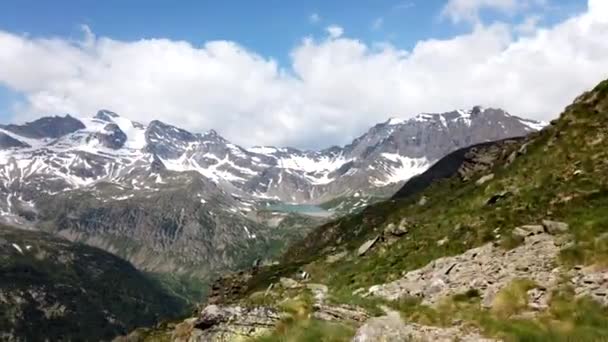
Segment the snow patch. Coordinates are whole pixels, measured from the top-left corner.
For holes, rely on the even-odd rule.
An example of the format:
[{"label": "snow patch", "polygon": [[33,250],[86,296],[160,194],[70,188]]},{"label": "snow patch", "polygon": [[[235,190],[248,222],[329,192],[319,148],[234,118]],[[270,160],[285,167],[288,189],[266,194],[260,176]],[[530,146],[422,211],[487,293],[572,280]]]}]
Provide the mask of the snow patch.
[{"label": "snow patch", "polygon": [[431,163],[425,158],[413,158],[405,157],[395,153],[383,153],[382,157],[387,160],[396,165],[386,165],[387,174],[384,180],[376,179],[372,182],[376,186],[384,186],[389,184],[398,183],[409,179],[427,170]]},{"label": "snow patch", "polygon": [[398,125],[403,124],[407,121],[406,120],[398,118],[392,117],[385,123],[388,125]]}]

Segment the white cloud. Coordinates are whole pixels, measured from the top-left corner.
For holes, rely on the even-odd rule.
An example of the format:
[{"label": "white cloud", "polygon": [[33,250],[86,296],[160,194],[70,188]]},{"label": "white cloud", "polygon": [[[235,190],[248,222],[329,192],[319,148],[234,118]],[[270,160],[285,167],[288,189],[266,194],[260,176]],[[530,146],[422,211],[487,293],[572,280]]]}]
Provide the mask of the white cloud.
[{"label": "white cloud", "polygon": [[479,14],[481,10],[488,9],[511,14],[519,10],[528,9],[533,6],[543,5],[546,4],[546,0],[448,0],[442,11],[442,15],[449,18],[456,23],[464,21],[473,22],[479,22]]},{"label": "white cloud", "polygon": [[321,20],[321,16],[317,13],[312,13],[309,17],[309,22],[313,24],[319,23]]},{"label": "white cloud", "polygon": [[605,22],[608,21],[608,1],[604,0],[589,0],[589,5],[590,11],[595,19],[599,21]]},{"label": "white cloud", "polygon": [[334,39],[341,37],[344,33],[344,29],[342,27],[335,25],[331,25],[327,27],[326,30],[330,37]]},{"label": "white cloud", "polygon": [[229,139],[242,145],[265,144],[290,145],[301,147],[325,147],[331,144],[341,144],[390,116],[410,117],[420,112],[444,111],[478,105],[502,107],[517,115],[545,120],[552,119],[579,94],[608,76],[608,17],[604,0],[590,0],[588,11],[550,27],[535,26],[527,35],[517,35],[517,25],[498,24],[476,25],[471,32],[448,39],[431,39],[420,41],[409,52],[387,44],[369,44],[344,36],[341,28],[323,39],[306,38],[291,51],[291,66],[282,69],[274,60],[259,55],[233,42],[213,41],[198,47],[182,41],[155,39],[126,42],[89,34],[81,43],[63,39],[41,39],[0,31],[0,83],[23,94],[26,99],[15,119],[22,121],[35,115],[66,112],[90,116],[101,108],[108,108],[132,119],[144,122],[158,119],[198,132],[214,128]]}]

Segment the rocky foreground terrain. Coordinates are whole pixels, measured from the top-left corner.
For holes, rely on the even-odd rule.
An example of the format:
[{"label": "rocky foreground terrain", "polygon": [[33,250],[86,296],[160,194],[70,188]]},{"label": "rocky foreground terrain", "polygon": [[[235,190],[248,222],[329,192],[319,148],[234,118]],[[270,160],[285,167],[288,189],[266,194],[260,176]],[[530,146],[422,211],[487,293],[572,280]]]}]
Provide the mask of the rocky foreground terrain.
[{"label": "rocky foreground terrain", "polygon": [[212,287],[208,302],[200,307],[191,318],[137,330],[117,341],[534,341],[603,341],[608,335],[608,125],[608,80],[580,97],[546,128],[523,138],[473,146],[450,154],[425,173],[412,179],[390,200],[370,206],[360,213],[335,220],[320,227],[287,250],[280,263],[225,276]]}]

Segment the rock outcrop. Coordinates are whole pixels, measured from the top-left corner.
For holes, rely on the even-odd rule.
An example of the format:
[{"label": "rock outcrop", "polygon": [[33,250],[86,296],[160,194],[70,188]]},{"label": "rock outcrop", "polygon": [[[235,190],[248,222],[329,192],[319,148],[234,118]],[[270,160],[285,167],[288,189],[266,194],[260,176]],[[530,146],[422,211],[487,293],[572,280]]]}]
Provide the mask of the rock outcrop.
[{"label": "rock outcrop", "polygon": [[559,249],[555,244],[553,236],[544,233],[536,235],[528,236],[522,245],[508,251],[492,243],[473,249],[456,256],[440,258],[420,269],[409,272],[402,278],[391,283],[369,287],[368,294],[384,298],[388,300],[394,300],[404,297],[420,297],[423,303],[430,305],[438,303],[441,299],[473,289],[479,291],[484,306],[489,307],[497,293],[505,286],[515,279],[526,278],[546,287],[556,282],[558,273],[555,262]]}]

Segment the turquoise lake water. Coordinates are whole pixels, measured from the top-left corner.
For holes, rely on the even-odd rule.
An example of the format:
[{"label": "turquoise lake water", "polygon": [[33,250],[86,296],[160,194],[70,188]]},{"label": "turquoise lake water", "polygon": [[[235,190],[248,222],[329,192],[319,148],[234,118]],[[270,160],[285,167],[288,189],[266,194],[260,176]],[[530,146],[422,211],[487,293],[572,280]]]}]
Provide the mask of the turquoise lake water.
[{"label": "turquoise lake water", "polygon": [[297,213],[305,215],[316,216],[330,216],[332,213],[320,207],[313,205],[286,204],[275,204],[265,207],[268,209],[273,211],[286,212]]}]

